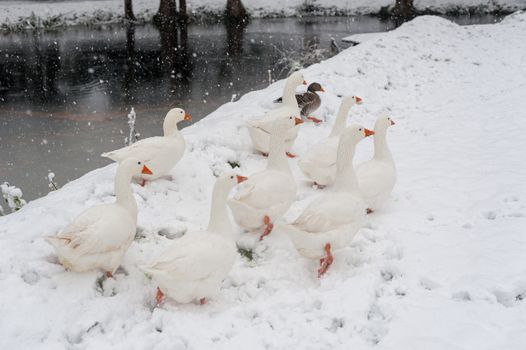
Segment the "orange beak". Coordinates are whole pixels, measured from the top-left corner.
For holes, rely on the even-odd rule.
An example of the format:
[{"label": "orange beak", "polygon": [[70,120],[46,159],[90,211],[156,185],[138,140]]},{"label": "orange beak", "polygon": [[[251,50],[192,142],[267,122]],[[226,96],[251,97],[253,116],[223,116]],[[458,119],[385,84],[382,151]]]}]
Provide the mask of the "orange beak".
[{"label": "orange beak", "polygon": [[236,174],[237,182],[238,184],[243,182],[247,180],[248,178],[243,176],[237,175]]},{"label": "orange beak", "polygon": [[320,87],[320,91],[322,92],[326,92],[325,91],[323,87]]},{"label": "orange beak", "polygon": [[307,85],[307,83],[304,79],[302,84],[304,85]]},{"label": "orange beak", "polygon": [[361,98],[357,96],[354,98],[356,98],[356,102],[359,104],[362,103],[362,98]]},{"label": "orange beak", "polygon": [[390,121],[391,125],[395,125],[395,122],[392,120]]},{"label": "orange beak", "polygon": [[303,120],[299,118],[295,117],[295,125],[298,125],[303,123]]},{"label": "orange beak", "polygon": [[145,165],[144,165],[141,173],[143,174],[152,175],[153,175],[153,174],[149,168]]},{"label": "orange beak", "polygon": [[187,121],[192,121],[192,119],[191,115],[190,115],[187,113],[185,113],[184,120]]},{"label": "orange beak", "polygon": [[374,131],[372,131],[366,128],[364,128],[365,137],[367,137],[373,135],[374,135]]}]

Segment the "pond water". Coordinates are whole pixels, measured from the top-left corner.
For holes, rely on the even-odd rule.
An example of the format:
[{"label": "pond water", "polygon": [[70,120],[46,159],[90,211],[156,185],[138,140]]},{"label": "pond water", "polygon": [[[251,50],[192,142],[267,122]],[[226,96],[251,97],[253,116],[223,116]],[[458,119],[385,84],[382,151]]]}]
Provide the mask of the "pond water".
[{"label": "pond water", "polygon": [[[135,26],[115,25],[92,28],[84,27],[71,27],[56,31],[36,31],[20,33],[0,34],[0,183],[6,181],[21,188],[27,201],[49,193],[47,174],[52,170],[56,175],[55,181],[61,185],[109,162],[99,156],[102,152],[121,147],[128,132],[127,115],[132,106],[137,113],[136,127],[142,138],[161,134],[164,115],[171,108],[177,106],[186,109],[197,121],[221,105],[252,90],[261,89],[268,85],[270,69],[272,79],[284,78],[288,72],[286,65],[277,63],[284,54],[307,52],[314,47],[321,49],[327,58],[335,52],[330,50],[332,37],[341,48],[348,47],[340,38],[355,33],[388,31],[396,26],[393,22],[370,17],[317,17],[311,18],[254,19],[244,28],[234,28],[219,24],[190,25],[184,30],[170,30],[161,32],[153,25]],[[453,19],[460,24],[489,23],[496,21],[494,16],[472,16]]]}]

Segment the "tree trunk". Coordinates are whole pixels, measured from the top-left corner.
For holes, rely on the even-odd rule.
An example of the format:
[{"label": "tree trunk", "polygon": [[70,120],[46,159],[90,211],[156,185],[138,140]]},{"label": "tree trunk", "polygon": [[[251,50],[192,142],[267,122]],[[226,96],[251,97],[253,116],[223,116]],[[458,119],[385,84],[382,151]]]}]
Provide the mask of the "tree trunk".
[{"label": "tree trunk", "polygon": [[395,6],[393,9],[393,16],[402,20],[409,20],[413,18],[414,18],[415,14],[415,8],[414,10],[413,0],[396,0]]},{"label": "tree trunk", "polygon": [[135,21],[136,19],[133,12],[132,0],[124,0],[124,7],[125,15],[125,19],[131,21]]},{"label": "tree trunk", "polygon": [[160,0],[160,4],[159,9],[153,20],[158,25],[163,25],[175,23],[177,19],[177,12],[175,0]]},{"label": "tree trunk", "polygon": [[187,9],[186,0],[179,0],[179,19],[181,23],[186,23],[187,21]]},{"label": "tree trunk", "polygon": [[243,5],[241,0],[227,0],[226,11],[226,18],[227,22],[238,22],[246,20],[248,16],[245,8]]}]

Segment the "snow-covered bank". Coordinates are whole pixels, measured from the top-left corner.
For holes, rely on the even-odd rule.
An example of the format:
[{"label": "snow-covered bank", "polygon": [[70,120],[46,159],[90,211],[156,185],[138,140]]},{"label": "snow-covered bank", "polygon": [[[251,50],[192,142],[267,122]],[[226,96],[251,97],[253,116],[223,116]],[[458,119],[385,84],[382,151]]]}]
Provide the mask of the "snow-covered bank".
[{"label": "snow-covered bank", "polygon": [[[526,268],[523,263],[526,249],[526,197],[524,153],[526,125],[524,121],[526,77],[526,13],[518,13],[495,25],[461,27],[437,17],[424,16],[305,70],[305,79],[322,83],[327,91],[317,115],[330,121],[319,126],[304,124],[294,149],[300,155],[328,133],[339,103],[337,95],[358,94],[365,103],[352,109],[350,121],[372,127],[376,116],[389,113],[397,123],[390,131],[389,140],[400,176],[392,198],[384,210],[371,216],[350,247],[336,255],[335,263],[324,280],[316,280],[314,265],[299,258],[290,242],[278,230],[256,246],[254,262],[239,258],[219,297],[205,306],[168,304],[152,311],[155,286],[136,266],[155,257],[174,238],[206,224],[214,175],[230,168],[229,161],[240,163],[239,173],[247,175],[264,167],[265,160],[252,152],[244,121],[264,113],[281,92],[283,81],[244,96],[238,102],[226,104],[195,125],[184,130],[189,152],[172,172],[173,180],[161,179],[143,188],[133,185],[138,199],[140,232],[126,256],[121,273],[99,285],[97,273],[74,274],[64,271],[41,236],[57,232],[85,207],[113,200],[114,165],[96,170],[14,213],[0,219],[0,348],[45,349],[75,348],[162,349],[246,348],[343,349],[525,349],[526,337]],[[294,161],[291,163],[300,186],[297,201],[286,217],[291,221],[317,192],[305,184]],[[360,144],[358,158],[364,160],[371,153],[372,141]]]},{"label": "snow-covered bank", "polygon": [[[51,28],[70,25],[116,23],[123,21],[124,7],[123,0],[104,0],[88,1],[75,1],[40,2],[34,1],[8,1],[0,2],[0,28],[12,30],[38,28]],[[252,17],[278,17],[312,15],[351,15],[378,14],[385,8],[395,5],[393,0],[265,0],[244,0],[243,3]],[[431,12],[435,13],[464,12],[470,11],[479,13],[492,12],[510,13],[519,10],[526,9],[526,0],[415,0],[414,4],[417,11],[422,13]],[[206,0],[188,1],[188,12],[191,18],[216,18],[223,13],[226,1]],[[133,6],[138,22],[150,21],[159,6],[158,1],[142,0],[133,0]]]}]

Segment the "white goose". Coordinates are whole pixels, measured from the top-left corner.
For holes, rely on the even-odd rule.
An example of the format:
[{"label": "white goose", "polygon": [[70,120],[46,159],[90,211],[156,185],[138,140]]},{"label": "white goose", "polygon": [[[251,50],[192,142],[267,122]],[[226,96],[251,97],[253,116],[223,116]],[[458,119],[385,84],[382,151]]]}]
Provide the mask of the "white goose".
[{"label": "white goose", "polygon": [[334,182],[336,171],[336,155],[340,136],[344,132],[346,125],[346,120],[350,109],[353,105],[361,103],[362,99],[357,96],[347,96],[342,99],[333,128],[328,138],[323,142],[313,147],[303,156],[298,160],[298,165],[307,178],[311,180],[319,187],[330,185]]},{"label": "white goose", "polygon": [[366,213],[366,204],[362,199],[352,162],[357,143],[374,132],[357,125],[346,128],[340,139],[337,152],[337,172],[334,186],[331,192],[320,195],[307,206],[299,217],[291,225],[282,225],[283,229],[288,233],[298,252],[303,256],[310,259],[320,259],[320,267],[318,271],[318,277],[322,276],[328,269],[333,261],[332,250],[340,249],[347,245],[362,226]]},{"label": "white goose", "polygon": [[115,186],[116,202],[111,204],[104,204],[87,209],[77,217],[57,236],[48,236],[44,238],[55,248],[59,260],[65,268],[78,272],[100,269],[106,272],[107,276],[111,277],[119,265],[125,253],[135,237],[137,217],[137,206],[130,184],[133,176],[144,174],[152,174],[148,167],[136,158],[128,158],[119,164],[115,179]]},{"label": "white goose", "polygon": [[[253,143],[254,148],[265,155],[269,153],[270,132],[273,124],[277,118],[290,117],[300,117],[301,111],[296,100],[295,91],[296,87],[306,83],[301,72],[295,72],[289,76],[286,82],[283,93],[283,102],[281,106],[268,112],[261,119],[253,120],[247,122],[249,133]],[[294,142],[298,133],[299,125],[288,130],[285,140],[286,147],[285,150],[288,151]],[[292,157],[294,156],[289,153],[288,155]]]},{"label": "white goose", "polygon": [[102,154],[101,156],[106,157],[118,162],[130,157],[134,157],[139,159],[145,163],[152,171],[154,175],[141,174],[142,181],[141,185],[144,186],[146,180],[153,180],[167,174],[183,156],[185,148],[185,141],[178,129],[177,124],[183,120],[190,121],[192,117],[182,109],[178,108],[174,108],[169,111],[166,116],[163,124],[164,136],[156,136],[140,140],[129,146],[116,150]]},{"label": "white goose", "polygon": [[296,194],[296,186],[285,152],[285,137],[290,129],[303,122],[301,119],[292,117],[276,119],[271,132],[271,145],[266,170],[251,175],[248,180],[241,185],[233,198],[228,201],[235,221],[240,226],[246,229],[253,230],[265,227],[264,231],[260,238],[261,240],[272,231],[273,223],[285,213],[293,202]]},{"label": "white goose", "polygon": [[396,170],[393,158],[387,145],[386,136],[388,128],[396,123],[388,116],[378,118],[375,124],[374,149],[374,155],[372,159],[357,166],[356,170],[359,184],[361,190],[365,200],[368,205],[368,214],[378,209],[388,198],[392,191],[396,182]]},{"label": "white goose", "polygon": [[206,230],[186,234],[175,242],[150,265],[141,268],[146,272],[150,273],[158,284],[156,302],[160,304],[165,294],[179,303],[187,303],[197,299],[203,305],[207,297],[211,297],[218,293],[222,281],[229,273],[236,259],[237,251],[233,229],[227,212],[226,200],[230,191],[236,184],[246,180],[246,178],[232,173],[227,173],[218,178],[213,190],[209,224]]}]

